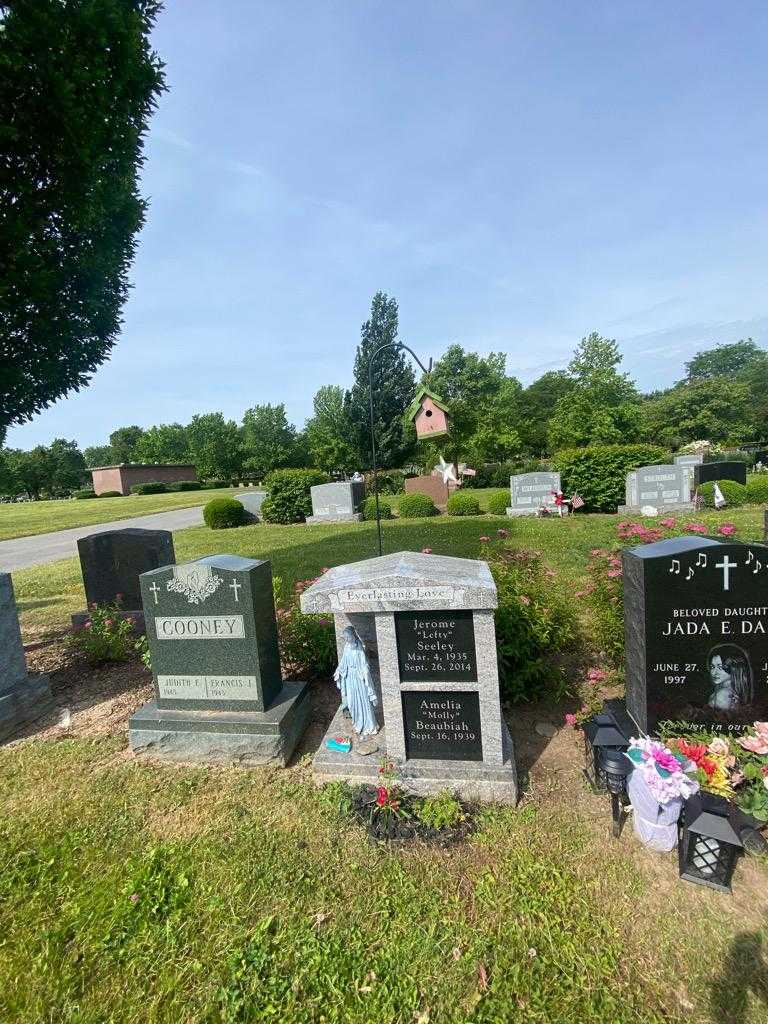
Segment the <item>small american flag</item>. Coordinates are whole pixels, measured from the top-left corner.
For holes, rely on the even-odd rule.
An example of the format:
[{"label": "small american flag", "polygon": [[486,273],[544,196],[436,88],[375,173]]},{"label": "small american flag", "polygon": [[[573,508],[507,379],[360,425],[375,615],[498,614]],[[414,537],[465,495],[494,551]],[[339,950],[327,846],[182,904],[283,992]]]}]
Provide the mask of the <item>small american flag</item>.
[{"label": "small american flag", "polygon": [[584,505],[584,502],[578,493],[574,493],[570,500],[570,503],[573,510],[581,509]]},{"label": "small american flag", "polygon": [[694,510],[699,511],[703,506],[703,498],[699,493],[698,489],[694,492],[693,501]]}]

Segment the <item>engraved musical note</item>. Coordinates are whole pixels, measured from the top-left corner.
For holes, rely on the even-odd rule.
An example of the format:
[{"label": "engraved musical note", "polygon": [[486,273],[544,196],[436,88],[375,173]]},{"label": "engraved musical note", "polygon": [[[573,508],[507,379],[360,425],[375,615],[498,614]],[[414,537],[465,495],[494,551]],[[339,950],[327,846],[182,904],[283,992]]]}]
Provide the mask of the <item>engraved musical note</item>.
[{"label": "engraved musical note", "polygon": [[746,560],[745,564],[748,565],[753,561],[754,555],[753,551],[750,549],[746,558]]},{"label": "engraved musical note", "polygon": [[707,555],[701,551],[698,555],[696,566],[699,567],[707,567]]},{"label": "engraved musical note", "polygon": [[680,560],[673,558],[671,566],[669,570],[670,573],[679,574],[680,572]]},{"label": "engraved musical note", "polygon": [[753,570],[753,574],[757,574],[760,570],[762,567],[761,561],[757,560],[755,566]]},{"label": "engraved musical note", "polygon": [[695,575],[693,567],[689,566],[688,571],[688,575],[687,573],[686,580],[688,581]]}]

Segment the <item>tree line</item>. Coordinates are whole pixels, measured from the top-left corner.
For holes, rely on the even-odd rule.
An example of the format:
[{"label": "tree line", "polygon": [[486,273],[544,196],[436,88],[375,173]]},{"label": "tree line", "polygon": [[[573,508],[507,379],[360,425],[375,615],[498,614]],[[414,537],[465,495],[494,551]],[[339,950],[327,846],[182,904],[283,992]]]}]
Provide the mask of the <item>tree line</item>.
[{"label": "tree line", "polygon": [[[543,459],[560,449],[590,445],[653,441],[671,449],[702,438],[726,446],[768,439],[768,355],[751,338],[702,350],[685,365],[683,377],[668,388],[643,395],[621,366],[622,357],[616,342],[593,332],[579,342],[566,369],[547,372],[526,387],[506,370],[506,353],[478,354],[452,343],[434,366],[428,381],[416,375],[407,355],[400,348],[384,348],[375,361],[373,382],[377,450],[382,468],[400,467],[410,461],[432,465],[439,451],[451,459],[476,464]],[[105,443],[80,451],[75,442],[62,439],[28,452],[6,449],[0,452],[0,493],[56,496],[82,485],[89,467],[127,463],[193,463],[200,479],[260,481],[274,468],[313,466],[333,474],[369,468],[371,457],[368,368],[372,351],[398,341],[398,306],[395,299],[380,291],[374,296],[369,319],[362,325],[350,390],[329,383],[314,395],[313,414],[301,430],[288,420],[284,404],[258,404],[246,410],[239,424],[218,412],[195,415],[190,422],[116,428]],[[450,430],[447,439],[421,443],[404,417],[419,382],[424,382],[450,406]]]}]

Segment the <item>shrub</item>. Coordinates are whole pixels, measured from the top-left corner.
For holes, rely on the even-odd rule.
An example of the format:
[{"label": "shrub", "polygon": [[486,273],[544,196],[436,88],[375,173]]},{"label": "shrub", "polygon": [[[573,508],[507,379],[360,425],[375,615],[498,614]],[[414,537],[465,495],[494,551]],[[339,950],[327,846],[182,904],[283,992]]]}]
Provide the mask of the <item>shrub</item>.
[{"label": "shrub", "polygon": [[77,490],[73,492],[73,497],[78,500],[83,500],[90,499],[98,497],[95,492],[92,488],[87,488],[85,489]]},{"label": "shrub", "polygon": [[[362,511],[363,519],[367,521],[375,521],[376,517],[376,504],[374,495],[369,495],[365,500]],[[380,496],[379,501],[379,513],[381,519],[391,519],[393,515],[391,502]]]},{"label": "shrub", "polygon": [[497,586],[498,602],[495,618],[501,696],[506,701],[530,700],[546,695],[560,700],[566,690],[566,677],[554,657],[573,647],[577,637],[577,621],[573,603],[558,589],[537,553],[502,549],[489,558],[489,565]]},{"label": "shrub", "polygon": [[438,511],[430,497],[425,494],[416,492],[407,494],[400,500],[399,507],[399,515],[403,518],[422,518],[437,515]]},{"label": "shrub", "polygon": [[473,494],[456,491],[448,497],[446,509],[448,515],[457,517],[466,516],[475,516],[480,514],[480,507],[478,499]]},{"label": "shrub", "polygon": [[273,585],[281,662],[285,674],[293,678],[328,677],[334,672],[337,660],[337,653],[334,624],[331,616],[303,613],[298,604],[299,596],[314,580],[300,581],[295,584],[293,593],[288,600],[281,600],[282,580],[278,577],[273,577]]},{"label": "shrub", "polygon": [[269,472],[264,481],[265,489],[269,491],[269,496],[264,502],[261,508],[262,518],[268,522],[286,524],[301,522],[312,512],[310,487],[329,481],[327,475],[316,469],[282,469]]},{"label": "shrub", "polygon": [[[389,470],[389,471],[377,473],[377,478],[378,490],[380,494],[398,494],[404,492],[404,483],[406,476],[406,472],[402,470]],[[366,491],[373,492],[373,474],[369,472],[365,474]]]},{"label": "shrub", "polygon": [[[748,499],[748,488],[740,483],[730,480],[722,480],[717,483],[729,507],[738,507],[746,503]],[[697,488],[704,507],[714,508],[714,488],[715,482],[709,481]]]},{"label": "shrub", "polygon": [[426,797],[415,805],[415,812],[418,819],[424,824],[431,828],[438,830],[455,826],[463,819],[464,815],[461,803],[451,792],[446,790],[434,796]]},{"label": "shrub", "polygon": [[101,498],[116,497],[123,497],[122,492],[115,490],[100,492],[100,494],[97,496]]},{"label": "shrub", "polygon": [[489,496],[487,503],[488,512],[495,515],[506,515],[506,510],[510,504],[510,493],[507,489],[503,491],[498,491]]},{"label": "shrub", "polygon": [[148,481],[148,482],[136,484],[131,487],[131,494],[143,495],[165,493],[168,491],[168,485],[160,481]]},{"label": "shrub", "polygon": [[233,498],[223,497],[213,499],[204,506],[203,517],[207,526],[212,529],[222,529],[238,527],[246,524],[247,520],[246,510],[242,504]]},{"label": "shrub", "polygon": [[704,462],[718,462],[722,461],[737,462],[743,462],[749,467],[753,466],[755,461],[754,454],[736,449],[712,449],[704,454]]},{"label": "shrub", "polygon": [[199,485],[201,489],[222,489],[231,486],[230,482],[219,480],[212,480],[206,482]]},{"label": "shrub", "polygon": [[768,504],[768,474],[763,475],[753,475],[748,478],[746,486],[746,499],[748,503],[763,504]]},{"label": "shrub", "polygon": [[133,620],[124,614],[117,604],[100,606],[93,604],[90,610],[90,618],[84,623],[84,627],[71,635],[70,644],[78,650],[83,651],[90,663],[115,662],[128,660],[134,652],[136,643]]},{"label": "shrub", "polygon": [[167,485],[167,490],[170,492],[186,492],[199,490],[202,486],[199,481],[189,480],[183,480],[171,483]]},{"label": "shrub", "polygon": [[615,512],[619,504],[624,504],[626,473],[641,466],[662,463],[668,456],[666,450],[658,446],[647,444],[628,445],[593,445],[582,448],[561,450],[555,454],[553,462],[556,470],[560,470],[563,490],[567,496],[577,492],[585,502],[585,511]]}]

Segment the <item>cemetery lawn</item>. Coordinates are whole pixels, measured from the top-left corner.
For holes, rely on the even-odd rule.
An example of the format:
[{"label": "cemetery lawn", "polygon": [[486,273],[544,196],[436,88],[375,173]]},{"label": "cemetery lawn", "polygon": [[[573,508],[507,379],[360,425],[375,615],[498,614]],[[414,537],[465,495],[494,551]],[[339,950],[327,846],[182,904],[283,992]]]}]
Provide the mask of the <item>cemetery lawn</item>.
[{"label": "cemetery lawn", "polygon": [[79,527],[99,524],[161,512],[204,505],[214,497],[226,496],[235,492],[233,488],[149,495],[132,495],[123,497],[87,499],[83,500],[68,499],[0,504],[0,541]]},{"label": "cemetery lawn", "polygon": [[[135,663],[98,668],[77,679],[79,708],[67,734],[53,722],[0,751],[0,1022],[15,1024],[516,1024],[764,1024],[768,1017],[768,946],[765,866],[752,857],[739,863],[732,897],[678,881],[675,854],[659,856],[639,846],[628,823],[619,841],[610,839],[609,801],[588,792],[581,777],[580,738],[561,721],[572,705],[516,707],[506,715],[515,735],[523,796],[518,808],[485,808],[469,841],[449,849],[376,847],[343,813],[343,790],[313,787],[310,762],[328,720],[328,683],[313,683],[313,723],[288,770],[173,766],[137,760],[127,751],[127,715],[150,695],[150,676]],[[481,518],[395,521],[384,523],[385,552],[406,549],[476,557],[502,526],[516,546],[538,550],[556,574],[551,586],[574,595],[583,583],[590,549],[614,543],[617,516],[576,516],[566,521]],[[270,559],[285,588],[330,566],[376,554],[371,523],[305,527],[254,526],[224,532],[195,527],[174,534],[178,561],[223,551]],[[31,664],[52,671],[62,659],[60,638],[71,612],[84,605],[78,562],[73,559],[12,574],[20,604]],[[744,539],[762,537],[761,507],[695,516],[712,527],[730,519]],[[554,737],[539,736],[533,727],[543,719],[559,727]],[[584,609],[585,643],[589,647],[589,613]]]}]

